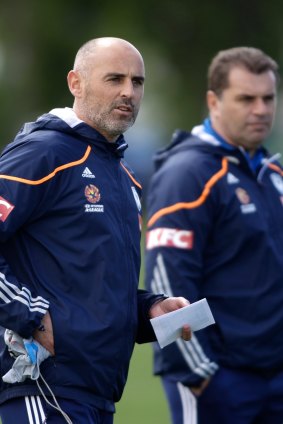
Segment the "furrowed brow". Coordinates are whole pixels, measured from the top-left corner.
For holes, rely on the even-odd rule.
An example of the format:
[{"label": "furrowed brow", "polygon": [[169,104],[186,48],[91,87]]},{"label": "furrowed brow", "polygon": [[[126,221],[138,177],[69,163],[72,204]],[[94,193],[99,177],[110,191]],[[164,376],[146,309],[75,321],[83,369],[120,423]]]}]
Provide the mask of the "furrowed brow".
[{"label": "furrowed brow", "polygon": [[[111,78],[115,77],[120,78],[125,78],[126,76],[125,74],[116,72],[112,72],[114,73],[107,73],[105,76],[105,78]],[[145,78],[146,77],[137,75],[132,77],[132,80],[138,81],[142,83],[145,81]]]}]

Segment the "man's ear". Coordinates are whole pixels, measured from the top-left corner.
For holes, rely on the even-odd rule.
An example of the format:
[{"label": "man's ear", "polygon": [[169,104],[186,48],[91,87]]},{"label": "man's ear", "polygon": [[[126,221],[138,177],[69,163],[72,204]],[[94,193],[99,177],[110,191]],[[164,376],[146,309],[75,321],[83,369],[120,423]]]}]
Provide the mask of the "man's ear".
[{"label": "man's ear", "polygon": [[70,70],[67,76],[67,80],[70,92],[71,92],[74,97],[80,98],[82,94],[82,88],[83,84],[82,83],[82,78],[78,71]]},{"label": "man's ear", "polygon": [[214,91],[210,90],[207,91],[207,97],[206,95],[207,101],[207,106],[210,112],[211,111],[215,109],[216,106],[217,108],[218,99]]},{"label": "man's ear", "polygon": [[217,117],[221,100],[214,91],[210,90],[208,90],[207,93],[207,105],[209,112],[210,116],[213,116]]}]

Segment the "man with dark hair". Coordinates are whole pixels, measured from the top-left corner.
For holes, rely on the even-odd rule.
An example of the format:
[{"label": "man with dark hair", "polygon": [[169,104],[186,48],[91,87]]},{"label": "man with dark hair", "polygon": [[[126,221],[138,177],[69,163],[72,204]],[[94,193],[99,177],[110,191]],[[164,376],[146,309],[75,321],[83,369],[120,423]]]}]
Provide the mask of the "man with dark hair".
[{"label": "man with dark hair", "polygon": [[156,170],[150,185],[148,199],[148,222],[146,264],[146,285],[156,292],[163,290],[167,295],[184,296],[193,302],[206,297],[217,323],[199,332],[188,342],[180,340],[162,350],[155,344],[155,374],[160,375],[169,402],[173,424],[283,424],[283,194],[282,167],[277,161],[278,155],[272,155],[262,146],[270,132],[275,114],[278,76],[278,67],[274,60],[258,49],[241,46],[218,53],[209,67],[207,101],[209,116],[202,124],[193,128],[191,132],[179,131],[174,134],[172,144],[156,155]]},{"label": "man with dark hair", "polygon": [[[106,37],[89,41],[78,51],[73,69],[68,73],[68,86],[74,98],[73,108],[57,108],[25,125],[11,144],[6,147],[0,158],[0,325],[5,328],[5,342],[8,346],[2,351],[1,363],[0,420],[2,424],[57,424],[62,423],[85,424],[112,424],[116,401],[120,399],[125,384],[134,343],[152,341],[154,336],[149,319],[188,305],[185,298],[167,298],[162,294],[157,295],[138,289],[140,264],[141,186],[122,156],[127,145],[122,134],[135,122],[143,95],[145,74],[142,56],[133,45],[122,39]],[[190,338],[189,327],[184,326],[183,337]]]},{"label": "man with dark hair", "polygon": [[229,74],[231,69],[239,66],[249,71],[253,74],[261,74],[267,71],[272,71],[279,83],[278,64],[271,58],[258,49],[250,47],[236,47],[228,50],[220,51],[213,59],[208,70],[208,89],[219,95],[221,95],[224,89],[228,87],[229,83]]}]

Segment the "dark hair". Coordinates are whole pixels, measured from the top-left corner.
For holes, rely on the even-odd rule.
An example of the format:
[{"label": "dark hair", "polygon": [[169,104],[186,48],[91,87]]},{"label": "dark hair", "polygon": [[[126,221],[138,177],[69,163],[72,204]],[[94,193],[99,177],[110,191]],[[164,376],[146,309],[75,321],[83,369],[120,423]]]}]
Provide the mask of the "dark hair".
[{"label": "dark hair", "polygon": [[259,49],[250,47],[237,47],[221,51],[213,58],[208,70],[208,90],[214,91],[216,95],[220,96],[224,90],[229,86],[229,76],[231,68],[241,67],[255,74],[261,74],[270,70],[273,72],[278,83],[279,82],[278,65],[274,60]]}]

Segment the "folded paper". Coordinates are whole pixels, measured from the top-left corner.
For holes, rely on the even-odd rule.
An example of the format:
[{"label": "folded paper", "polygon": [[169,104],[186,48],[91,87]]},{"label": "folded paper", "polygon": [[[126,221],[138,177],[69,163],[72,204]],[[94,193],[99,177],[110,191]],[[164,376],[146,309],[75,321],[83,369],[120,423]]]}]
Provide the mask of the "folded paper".
[{"label": "folded paper", "polygon": [[214,319],[206,298],[204,298],[187,306],[166,314],[157,317],[150,320],[152,325],[158,342],[161,348],[162,348],[173,342],[182,335],[182,327],[187,324],[189,325],[192,331],[197,331],[215,323]]}]

